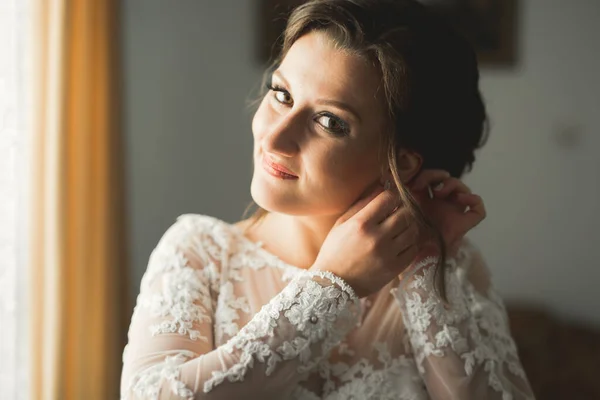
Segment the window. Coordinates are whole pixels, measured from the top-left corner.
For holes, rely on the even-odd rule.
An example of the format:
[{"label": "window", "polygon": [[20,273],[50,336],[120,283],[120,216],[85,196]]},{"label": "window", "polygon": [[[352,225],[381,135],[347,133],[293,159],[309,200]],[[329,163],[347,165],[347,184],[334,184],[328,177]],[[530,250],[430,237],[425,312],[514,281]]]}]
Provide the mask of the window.
[{"label": "window", "polygon": [[27,379],[27,295],[26,288],[27,274],[26,245],[25,240],[28,221],[25,215],[26,177],[29,176],[26,150],[27,146],[26,107],[26,83],[25,76],[26,62],[28,55],[27,30],[31,17],[29,1],[19,0],[0,0],[0,384],[2,399],[29,399]]}]

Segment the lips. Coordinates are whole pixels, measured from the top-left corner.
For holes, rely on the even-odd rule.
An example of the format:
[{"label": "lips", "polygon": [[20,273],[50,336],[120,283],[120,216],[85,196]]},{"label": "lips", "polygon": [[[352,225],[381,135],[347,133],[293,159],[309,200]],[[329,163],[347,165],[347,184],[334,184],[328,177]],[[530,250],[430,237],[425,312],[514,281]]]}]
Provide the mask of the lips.
[{"label": "lips", "polygon": [[297,178],[299,177],[292,172],[292,171],[281,165],[276,163],[270,159],[267,155],[263,155],[263,164],[264,162],[266,168],[274,170],[273,172],[280,173],[281,177],[288,178]]}]

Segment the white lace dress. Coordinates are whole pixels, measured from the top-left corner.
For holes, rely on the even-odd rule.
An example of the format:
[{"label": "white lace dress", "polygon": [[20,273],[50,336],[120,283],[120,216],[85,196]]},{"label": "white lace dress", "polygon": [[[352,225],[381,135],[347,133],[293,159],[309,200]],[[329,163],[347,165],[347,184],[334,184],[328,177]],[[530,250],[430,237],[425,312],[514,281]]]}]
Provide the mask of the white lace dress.
[{"label": "white lace dress", "polygon": [[312,273],[285,263],[244,236],[239,228],[213,217],[185,213],[168,229],[150,256],[130,325],[121,380],[121,399],[436,399],[533,399],[532,393],[510,333],[503,303],[490,285],[488,271],[477,249],[466,240],[455,259],[449,260],[446,275],[447,294],[452,308],[446,309],[433,292],[434,257],[410,268],[414,272],[390,283],[376,294],[359,300],[343,280],[329,272]]}]

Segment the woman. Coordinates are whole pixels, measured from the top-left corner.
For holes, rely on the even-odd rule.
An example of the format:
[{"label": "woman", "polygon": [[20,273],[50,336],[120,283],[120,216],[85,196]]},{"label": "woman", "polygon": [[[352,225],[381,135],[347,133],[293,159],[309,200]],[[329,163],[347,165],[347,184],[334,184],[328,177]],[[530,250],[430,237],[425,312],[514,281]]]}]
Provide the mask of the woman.
[{"label": "woman", "polygon": [[183,214],[164,235],[151,255],[131,322],[122,378],[123,399],[233,399],[237,398],[360,399],[514,399],[534,398],[510,335],[503,303],[493,290],[481,254],[462,236],[485,217],[484,204],[458,178],[474,161],[473,152],[480,144],[485,126],[485,111],[478,88],[478,73],[474,53],[464,41],[420,4],[406,0],[315,0],[297,8],[288,21],[280,56],[268,73],[268,89],[253,119],[255,169],[250,191],[260,211],[251,218],[233,225],[209,216]]}]

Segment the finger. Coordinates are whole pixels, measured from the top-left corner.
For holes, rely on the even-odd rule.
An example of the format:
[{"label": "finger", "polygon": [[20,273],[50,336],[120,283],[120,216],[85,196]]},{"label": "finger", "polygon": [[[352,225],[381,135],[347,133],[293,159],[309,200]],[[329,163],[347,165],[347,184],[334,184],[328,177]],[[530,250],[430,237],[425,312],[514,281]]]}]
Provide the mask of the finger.
[{"label": "finger", "polygon": [[461,204],[469,207],[468,213],[472,213],[481,217],[483,220],[487,215],[484,203],[482,199],[479,195],[474,194],[470,194],[458,193],[455,200]]},{"label": "finger", "polygon": [[423,169],[417,176],[414,181],[410,184],[410,188],[415,191],[419,191],[425,189],[427,185],[438,182],[450,177],[449,172],[439,169]]},{"label": "finger", "polygon": [[395,239],[395,248],[397,252],[395,256],[403,261],[402,265],[405,265],[412,261],[417,254],[418,250],[417,242],[414,238],[414,233],[409,229]]},{"label": "finger", "polygon": [[346,221],[351,218],[355,215],[368,204],[374,199],[378,196],[384,191],[382,186],[377,181],[376,183],[367,188],[358,198],[348,209],[337,221],[336,224],[338,225]]},{"label": "finger", "polygon": [[404,207],[400,207],[394,211],[382,222],[380,226],[383,232],[383,236],[388,236],[392,238],[396,237],[407,229],[411,224],[411,217],[409,211]]},{"label": "finger", "polygon": [[371,201],[359,211],[356,213],[356,217],[359,218],[368,223],[379,224],[383,222],[388,216],[392,214],[393,210],[400,205],[399,195],[395,191],[387,190],[380,193]]},{"label": "finger", "polygon": [[419,235],[419,231],[418,224],[412,223],[407,225],[407,226],[402,232],[398,232],[398,234],[393,236],[392,239],[394,246],[398,253],[407,247],[413,244],[417,244]]},{"label": "finger", "polygon": [[433,195],[438,198],[445,198],[452,194],[463,193],[471,194],[471,190],[466,184],[459,179],[455,178],[448,178],[441,182],[437,185],[433,187]]},{"label": "finger", "polygon": [[465,232],[473,228],[479,224],[486,217],[486,213],[484,205],[479,196],[470,194],[462,194],[456,197],[458,202],[468,207],[461,219],[462,228]]},{"label": "finger", "polygon": [[398,265],[402,265],[407,266],[402,269],[398,275],[398,278],[402,281],[404,278],[404,276],[409,276],[411,273],[418,266],[413,263],[415,259],[419,253],[419,245],[414,245],[409,247],[402,252],[397,255]]}]

